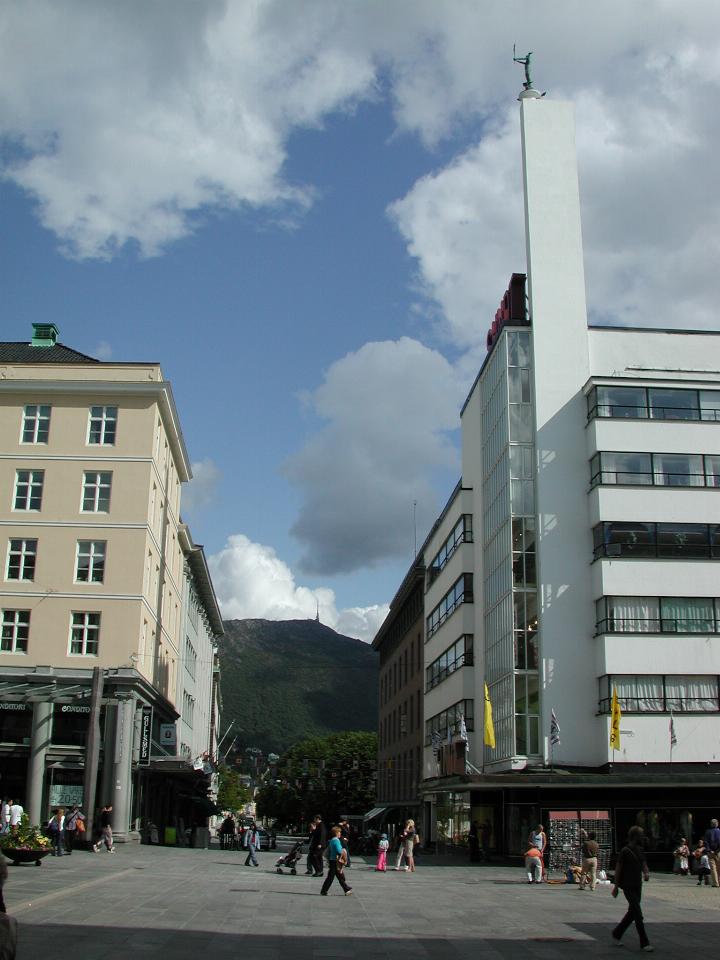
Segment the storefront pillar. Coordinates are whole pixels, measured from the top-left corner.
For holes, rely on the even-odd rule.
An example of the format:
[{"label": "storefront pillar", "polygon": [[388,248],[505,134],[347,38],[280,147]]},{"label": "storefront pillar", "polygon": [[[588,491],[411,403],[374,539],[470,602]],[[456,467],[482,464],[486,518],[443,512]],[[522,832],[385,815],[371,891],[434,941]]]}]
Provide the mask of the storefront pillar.
[{"label": "storefront pillar", "polygon": [[34,702],[31,735],[30,752],[27,773],[27,788],[26,809],[31,823],[38,824],[45,820],[42,805],[45,771],[46,754],[51,741],[52,715],[53,704],[48,701]]},{"label": "storefront pillar", "polygon": [[132,798],[132,772],[133,744],[135,732],[135,713],[136,703],[133,697],[119,701],[116,708],[115,746],[112,764],[113,789],[112,794],[113,814],[112,818],[113,834],[118,842],[139,842],[139,836],[136,831],[131,831],[130,821]]}]

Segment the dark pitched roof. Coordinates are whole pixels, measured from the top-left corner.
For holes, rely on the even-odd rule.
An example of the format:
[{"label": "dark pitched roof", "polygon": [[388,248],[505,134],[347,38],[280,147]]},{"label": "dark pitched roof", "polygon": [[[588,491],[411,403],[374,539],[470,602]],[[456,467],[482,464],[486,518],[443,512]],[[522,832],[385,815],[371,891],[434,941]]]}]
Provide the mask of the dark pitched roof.
[{"label": "dark pitched roof", "polygon": [[80,364],[101,362],[93,358],[83,354],[71,348],[58,343],[51,346],[33,346],[27,342],[0,342],[0,363],[19,363],[23,364],[52,363],[76,363]]}]

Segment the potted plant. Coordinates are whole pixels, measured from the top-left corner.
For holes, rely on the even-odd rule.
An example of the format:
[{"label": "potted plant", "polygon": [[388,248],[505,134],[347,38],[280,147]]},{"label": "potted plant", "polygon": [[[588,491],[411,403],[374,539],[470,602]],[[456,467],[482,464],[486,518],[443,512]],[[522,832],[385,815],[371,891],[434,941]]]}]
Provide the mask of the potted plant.
[{"label": "potted plant", "polygon": [[14,865],[33,862],[39,866],[41,861],[51,850],[51,841],[42,832],[40,827],[31,825],[27,814],[23,814],[17,829],[13,832],[8,832],[0,836],[0,849],[5,857],[12,861]]}]

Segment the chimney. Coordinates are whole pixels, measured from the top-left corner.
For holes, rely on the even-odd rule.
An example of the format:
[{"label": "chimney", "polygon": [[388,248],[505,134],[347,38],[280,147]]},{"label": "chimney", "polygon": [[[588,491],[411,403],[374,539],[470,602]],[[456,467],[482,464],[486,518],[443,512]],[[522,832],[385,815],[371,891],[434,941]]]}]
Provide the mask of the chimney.
[{"label": "chimney", "polygon": [[31,346],[36,347],[51,347],[55,345],[59,334],[59,330],[54,323],[32,323],[33,333],[31,342]]}]

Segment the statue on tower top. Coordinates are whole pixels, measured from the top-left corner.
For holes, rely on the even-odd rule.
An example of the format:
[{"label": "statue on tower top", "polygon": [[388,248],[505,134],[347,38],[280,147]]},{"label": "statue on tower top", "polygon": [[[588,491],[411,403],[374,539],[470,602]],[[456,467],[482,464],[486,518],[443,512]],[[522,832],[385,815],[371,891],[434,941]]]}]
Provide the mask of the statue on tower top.
[{"label": "statue on tower top", "polygon": [[532,51],[528,52],[525,57],[519,57],[515,56],[516,50],[514,44],[513,51],[513,61],[520,64],[524,65],[525,79],[524,88],[527,90],[532,88],[532,81],[530,72],[531,64]]},{"label": "statue on tower top", "polygon": [[516,57],[516,50],[514,44],[513,49],[513,61],[524,66],[525,77],[525,81],[523,85],[523,90],[517,99],[541,98],[545,96],[545,92],[541,93],[534,88],[532,84],[531,71],[531,65],[532,51],[530,51],[523,57]]}]

